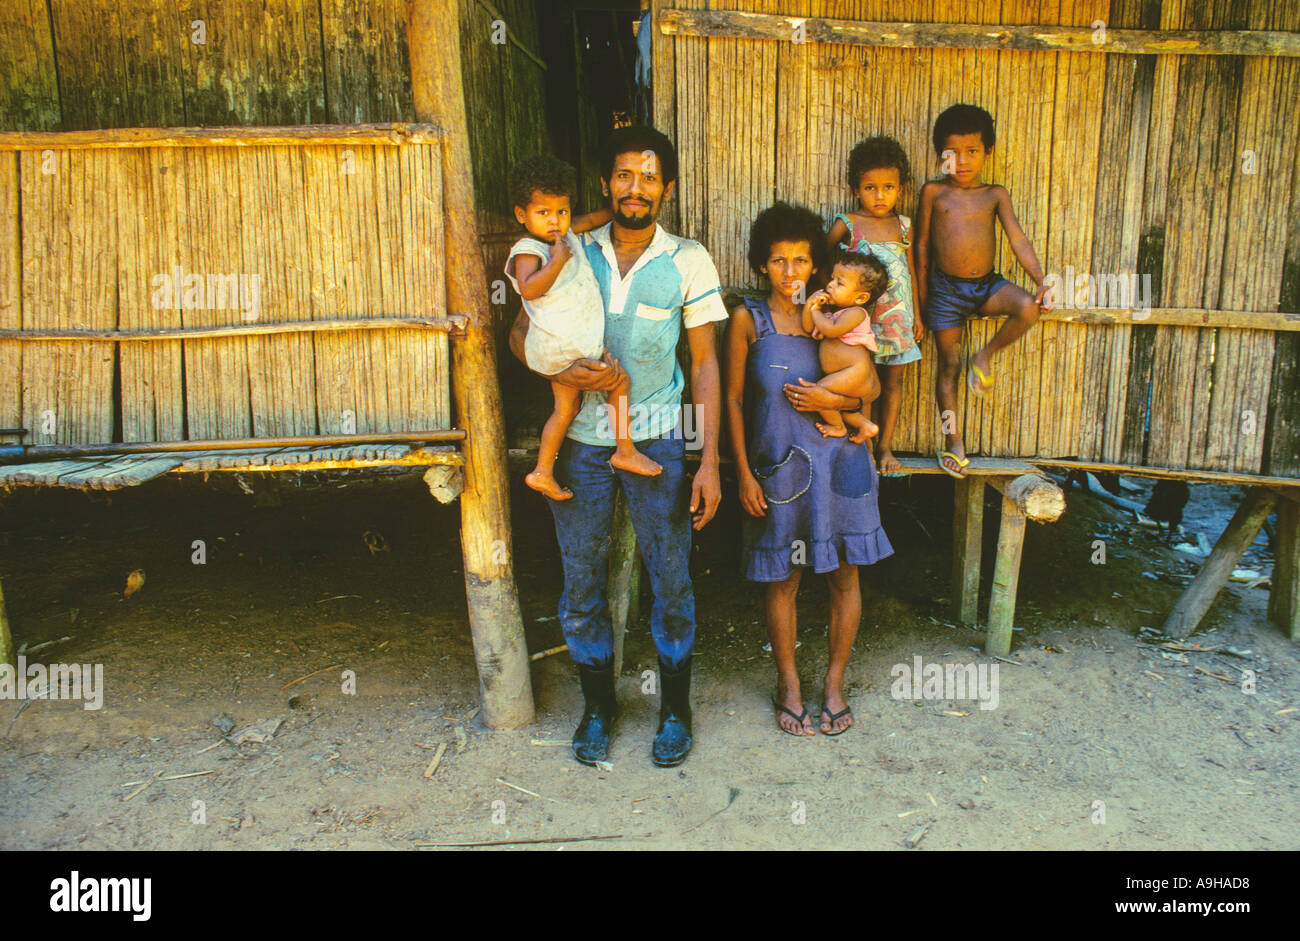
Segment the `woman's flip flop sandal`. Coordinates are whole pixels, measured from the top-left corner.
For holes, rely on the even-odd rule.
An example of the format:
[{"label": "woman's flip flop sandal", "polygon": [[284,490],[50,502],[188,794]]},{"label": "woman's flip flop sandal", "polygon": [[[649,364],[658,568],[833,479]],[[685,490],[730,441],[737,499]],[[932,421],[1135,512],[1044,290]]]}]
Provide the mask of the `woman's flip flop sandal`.
[{"label": "woman's flip flop sandal", "polygon": [[[808,713],[806,707],[801,714],[796,714],[791,710],[780,704],[777,700],[773,699],[772,704],[776,710],[783,712],[798,722],[801,728],[808,717]],[[778,720],[778,728],[786,734],[794,736],[803,737],[803,732],[795,733],[788,730],[781,726]]]},{"label": "woman's flip flop sandal", "polygon": [[822,734],[830,736],[834,736],[842,734],[852,727],[851,725],[837,731],[833,727],[835,722],[847,714],[851,716],[851,709],[847,706],[838,713],[830,713],[828,707],[823,704],[822,711],[822,717],[829,720],[833,728],[829,731],[822,730]]},{"label": "woman's flip flop sandal", "polygon": [[994,383],[991,373],[987,374],[971,361],[968,370],[968,385],[972,393],[977,396],[982,397],[994,388]]},{"label": "woman's flip flop sandal", "polygon": [[951,459],[957,465],[964,470],[970,464],[970,458],[960,457],[949,451],[941,451],[937,456],[937,463],[940,469],[950,476],[958,480],[967,478],[967,474],[954,471],[949,468],[945,462],[945,458]]}]

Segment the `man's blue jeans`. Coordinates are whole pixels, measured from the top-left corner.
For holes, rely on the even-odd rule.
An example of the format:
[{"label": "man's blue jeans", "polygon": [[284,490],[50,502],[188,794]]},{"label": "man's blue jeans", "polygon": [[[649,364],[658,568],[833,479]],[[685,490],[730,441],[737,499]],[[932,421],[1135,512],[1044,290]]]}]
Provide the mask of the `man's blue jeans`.
[{"label": "man's blue jeans", "polygon": [[680,436],[637,441],[637,449],[663,466],[662,475],[647,477],[616,470],[608,464],[614,448],[593,446],[566,438],[553,471],[558,482],[573,491],[574,497],[565,501],[550,500],[564,571],[564,585],[559,608],[560,621],[570,653],[578,664],[605,666],[613,660],[613,638],[606,588],[616,487],[622,486],[654,596],[650,628],[661,658],[671,669],[679,666],[692,654],[695,630],[694,598],[689,569],[692,534],[689,511],[689,486],[684,470],[684,438]]}]

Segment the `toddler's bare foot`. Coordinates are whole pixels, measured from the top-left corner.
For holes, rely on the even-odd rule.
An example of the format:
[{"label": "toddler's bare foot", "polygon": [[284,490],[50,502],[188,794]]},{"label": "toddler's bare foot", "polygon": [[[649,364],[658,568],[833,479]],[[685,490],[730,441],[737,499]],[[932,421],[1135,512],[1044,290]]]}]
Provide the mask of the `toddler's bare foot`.
[{"label": "toddler's bare foot", "polygon": [[608,462],[617,469],[645,476],[658,476],[662,471],[662,466],[634,448],[625,454],[620,454],[617,450]]},{"label": "toddler's bare foot", "polygon": [[[858,430],[849,436],[849,441],[851,441],[856,445],[860,445],[873,435],[880,432],[880,426],[876,422],[863,419],[861,425],[858,425]],[[853,421],[848,423],[852,425]]]},{"label": "toddler's bare foot", "polygon": [[879,456],[878,463],[879,474],[887,474],[897,472],[901,470],[901,464],[890,449],[882,449]]},{"label": "toddler's bare foot", "polygon": [[844,437],[847,432],[845,425],[835,425],[819,422],[815,422],[815,426],[824,437]]},{"label": "toddler's bare foot", "polygon": [[535,470],[526,475],[525,480],[527,486],[555,500],[560,501],[571,499],[573,495],[572,491],[559,485],[552,474],[543,472],[539,470]]}]

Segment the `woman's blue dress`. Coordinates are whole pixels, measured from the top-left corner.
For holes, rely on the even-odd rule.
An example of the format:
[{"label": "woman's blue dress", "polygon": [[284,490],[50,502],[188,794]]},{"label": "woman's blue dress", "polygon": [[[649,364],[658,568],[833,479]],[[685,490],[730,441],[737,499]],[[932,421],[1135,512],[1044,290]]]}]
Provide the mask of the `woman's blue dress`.
[{"label": "woman's blue dress", "polygon": [[745,417],[748,461],[769,506],[763,519],[744,514],[742,562],[747,579],[759,582],[783,581],[792,574],[796,565],[809,565],[819,574],[836,570],[843,561],[868,566],[894,552],[881,526],[877,501],[877,473],[869,447],[843,438],[826,438],[815,428],[816,412],[797,412],[786,398],[782,387],[802,377],[812,382],[821,378],[817,341],[807,337],[782,334],[775,330],[766,300],[745,299],[757,333],[747,357]]}]

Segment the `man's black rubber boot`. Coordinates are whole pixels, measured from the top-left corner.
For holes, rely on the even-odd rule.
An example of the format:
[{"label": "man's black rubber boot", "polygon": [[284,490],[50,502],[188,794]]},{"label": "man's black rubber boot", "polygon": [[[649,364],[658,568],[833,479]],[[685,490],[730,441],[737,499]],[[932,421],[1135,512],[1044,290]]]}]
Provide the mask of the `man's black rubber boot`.
[{"label": "man's black rubber boot", "polygon": [[660,665],[661,699],[660,725],[652,746],[652,762],[659,767],[671,767],[681,764],[687,756],[693,744],[692,731],[692,714],[689,700],[691,667],[691,660],[689,656],[676,670],[670,668],[661,660]]},{"label": "man's black rubber boot", "polygon": [[606,760],[610,736],[617,709],[612,664],[597,667],[578,663],[581,685],[585,700],[583,717],[574,735],[572,746],[575,758],[583,764],[590,765]]}]

